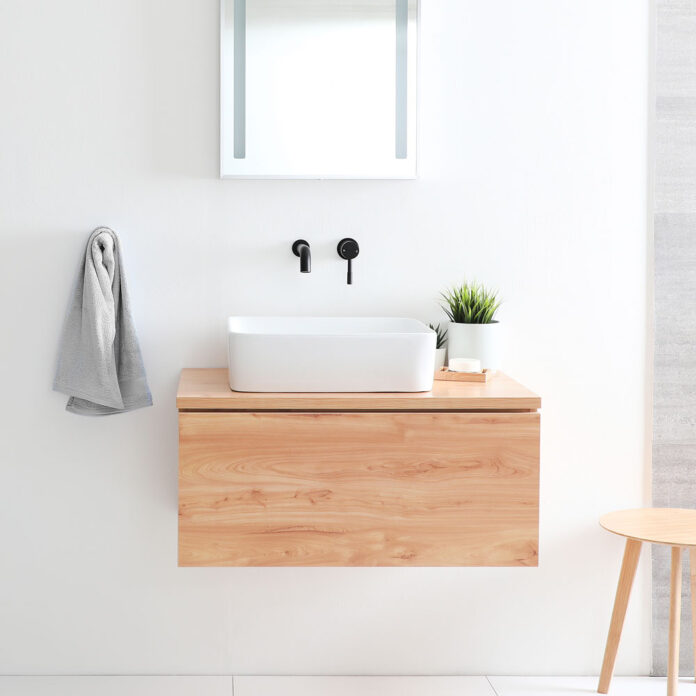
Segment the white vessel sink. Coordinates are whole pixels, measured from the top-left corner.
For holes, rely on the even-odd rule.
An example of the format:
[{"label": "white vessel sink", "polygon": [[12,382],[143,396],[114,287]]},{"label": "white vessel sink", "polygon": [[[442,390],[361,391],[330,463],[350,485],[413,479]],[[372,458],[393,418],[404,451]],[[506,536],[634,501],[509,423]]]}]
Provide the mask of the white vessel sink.
[{"label": "white vessel sink", "polygon": [[410,392],[427,391],[432,388],[434,368],[435,333],[421,322],[412,319],[392,318],[249,317],[237,317],[228,319],[229,382],[232,390],[250,392]]}]

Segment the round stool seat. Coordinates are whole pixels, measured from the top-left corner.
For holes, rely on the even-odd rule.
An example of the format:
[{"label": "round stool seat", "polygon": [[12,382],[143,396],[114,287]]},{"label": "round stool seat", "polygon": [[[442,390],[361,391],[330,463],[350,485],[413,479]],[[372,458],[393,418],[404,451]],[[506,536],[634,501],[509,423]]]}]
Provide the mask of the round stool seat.
[{"label": "round stool seat", "polygon": [[675,508],[644,508],[611,512],[600,518],[600,525],[607,530],[616,534],[632,539],[653,543],[674,546],[696,546],[696,510]]}]

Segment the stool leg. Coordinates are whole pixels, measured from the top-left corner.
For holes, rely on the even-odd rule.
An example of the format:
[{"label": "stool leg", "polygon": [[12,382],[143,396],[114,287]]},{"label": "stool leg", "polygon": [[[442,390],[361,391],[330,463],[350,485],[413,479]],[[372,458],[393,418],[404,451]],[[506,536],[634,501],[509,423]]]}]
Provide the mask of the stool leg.
[{"label": "stool leg", "polygon": [[[691,600],[692,622],[692,632],[694,647],[694,659],[695,671],[696,669],[696,547],[690,547],[690,580]],[[694,679],[696,682],[696,673]]]},{"label": "stool leg", "polygon": [[613,672],[618,647],[631,590],[641,550],[641,542],[633,539],[627,539],[608,636],[597,693],[606,694],[609,688]]},{"label": "stool leg", "polygon": [[679,651],[680,629],[681,599],[682,573],[682,560],[681,547],[673,546],[672,550],[671,571],[671,587],[670,610],[668,669],[668,696],[676,696],[678,688],[679,668]]}]

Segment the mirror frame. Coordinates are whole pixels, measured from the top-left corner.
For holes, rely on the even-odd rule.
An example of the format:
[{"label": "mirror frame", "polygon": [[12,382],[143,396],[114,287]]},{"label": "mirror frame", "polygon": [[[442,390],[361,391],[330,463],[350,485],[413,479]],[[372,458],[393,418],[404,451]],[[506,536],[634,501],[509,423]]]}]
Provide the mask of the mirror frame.
[{"label": "mirror frame", "polygon": [[[360,175],[330,172],[304,173],[271,173],[245,172],[247,119],[244,98],[246,90],[246,0],[220,0],[220,179],[417,179],[417,119],[418,45],[420,0],[395,0],[396,63],[395,78],[395,126],[394,161],[386,160]],[[230,47],[229,35],[231,26],[234,39]],[[339,162],[335,170],[342,168]]]}]

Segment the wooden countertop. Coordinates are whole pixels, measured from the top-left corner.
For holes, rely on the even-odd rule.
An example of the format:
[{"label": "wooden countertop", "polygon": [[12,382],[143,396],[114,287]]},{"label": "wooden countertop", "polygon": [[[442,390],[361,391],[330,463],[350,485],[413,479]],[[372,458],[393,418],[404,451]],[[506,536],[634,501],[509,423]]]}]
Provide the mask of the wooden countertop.
[{"label": "wooden countertop", "polygon": [[503,373],[499,373],[486,383],[478,383],[435,381],[432,391],[411,393],[291,393],[235,392],[229,388],[226,368],[187,368],[182,370],[176,399],[177,409],[199,411],[214,410],[237,411],[457,411],[465,410],[534,411],[541,407],[541,398]]}]

